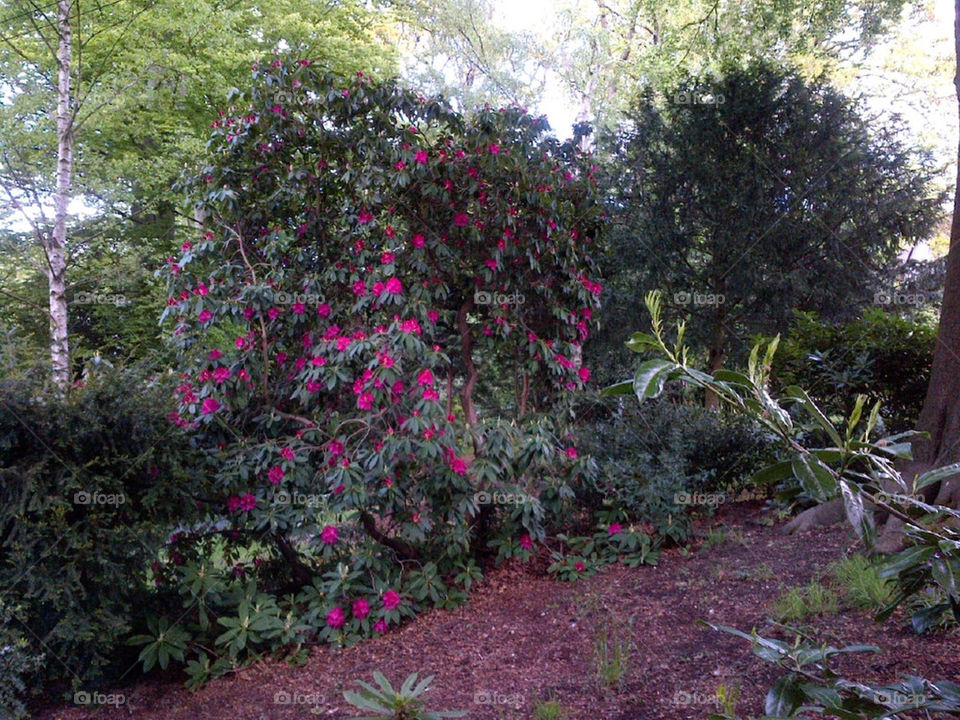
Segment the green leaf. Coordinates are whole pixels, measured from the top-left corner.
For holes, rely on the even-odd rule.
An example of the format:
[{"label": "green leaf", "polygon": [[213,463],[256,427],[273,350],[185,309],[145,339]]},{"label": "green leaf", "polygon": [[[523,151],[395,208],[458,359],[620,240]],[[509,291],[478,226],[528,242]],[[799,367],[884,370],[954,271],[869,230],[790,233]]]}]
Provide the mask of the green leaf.
[{"label": "green leaf", "polygon": [[960,462],[958,462],[935,469],[924,473],[917,477],[914,483],[915,490],[918,491],[927,486],[932,484],[949,478],[954,475],[960,473]]},{"label": "green leaf", "polygon": [[770,716],[779,717],[791,717],[793,713],[803,703],[804,695],[797,680],[797,676],[791,673],[778,679],[770,689],[767,694],[765,702],[765,713]]},{"label": "green leaf", "polygon": [[679,367],[673,361],[658,359],[654,359],[642,363],[638,369],[634,378],[633,385],[637,398],[641,401],[658,396],[662,391],[665,383],[671,373]]},{"label": "green leaf", "polygon": [[837,485],[836,479],[832,471],[815,456],[811,454],[799,454],[792,457],[791,464],[794,475],[800,483],[804,491],[818,502],[822,503],[831,499],[836,495]]},{"label": "green leaf", "polygon": [[814,402],[803,389],[797,386],[790,386],[784,391],[786,396],[798,401],[817,422],[828,434],[835,445],[839,447],[843,445],[843,441],[839,433],[834,426]]}]

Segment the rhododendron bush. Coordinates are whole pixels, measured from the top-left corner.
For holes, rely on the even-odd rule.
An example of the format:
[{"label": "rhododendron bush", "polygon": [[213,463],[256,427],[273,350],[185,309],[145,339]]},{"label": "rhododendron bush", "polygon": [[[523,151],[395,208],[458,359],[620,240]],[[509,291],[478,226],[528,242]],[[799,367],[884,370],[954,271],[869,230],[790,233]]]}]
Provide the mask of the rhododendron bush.
[{"label": "rhododendron bush", "polygon": [[530,554],[572,497],[571,488],[591,467],[567,429],[569,395],[585,388],[590,371],[579,362],[581,345],[594,326],[600,291],[593,259],[603,219],[588,158],[549,135],[545,121],[515,109],[478,111],[468,117],[389,83],[333,77],[303,61],[255,69],[253,87],[213,124],[209,166],[185,183],[203,226],[168,268],[172,288],[165,315],[180,356],[179,411],[171,421],[194,429],[197,442],[209,449],[217,492],[208,502],[210,527],[238,543],[266,550],[236,566],[235,575],[309,595],[308,625],[319,624],[330,640],[387,627],[403,609],[426,599],[445,603],[477,576],[476,561],[492,548],[503,556]]}]

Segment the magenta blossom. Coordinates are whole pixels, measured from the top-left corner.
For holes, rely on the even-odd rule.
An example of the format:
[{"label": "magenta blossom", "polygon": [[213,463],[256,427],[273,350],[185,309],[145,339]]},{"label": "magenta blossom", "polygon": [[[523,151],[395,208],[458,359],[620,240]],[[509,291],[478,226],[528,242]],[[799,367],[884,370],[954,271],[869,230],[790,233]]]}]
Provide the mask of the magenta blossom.
[{"label": "magenta blossom", "polygon": [[206,415],[211,414],[217,411],[220,407],[220,403],[215,399],[211,397],[207,397],[203,402],[201,407],[202,413]]},{"label": "magenta blossom", "polygon": [[373,625],[373,630],[378,633],[386,633],[388,628],[386,621],[382,619],[378,621]]},{"label": "magenta blossom", "polygon": [[326,624],[330,627],[337,629],[342,627],[345,623],[345,612],[339,607],[335,607],[329,611],[326,617]]},{"label": "magenta blossom", "polygon": [[622,525],[618,523],[611,523],[608,530],[610,536],[620,533],[622,530]]},{"label": "magenta blossom", "polygon": [[280,483],[284,476],[284,470],[279,466],[275,466],[269,470],[268,477],[269,481],[273,484],[276,485]]},{"label": "magenta blossom", "polygon": [[333,545],[337,543],[338,539],[338,529],[334,526],[328,525],[323,528],[320,536],[323,543],[327,545]]},{"label": "magenta blossom", "polygon": [[370,607],[368,603],[365,599],[361,598],[354,601],[352,608],[352,613],[358,620],[362,620],[370,613]]},{"label": "magenta blossom", "polygon": [[382,597],[382,603],[384,608],[388,610],[392,610],[400,605],[402,600],[400,595],[395,590],[387,590]]}]

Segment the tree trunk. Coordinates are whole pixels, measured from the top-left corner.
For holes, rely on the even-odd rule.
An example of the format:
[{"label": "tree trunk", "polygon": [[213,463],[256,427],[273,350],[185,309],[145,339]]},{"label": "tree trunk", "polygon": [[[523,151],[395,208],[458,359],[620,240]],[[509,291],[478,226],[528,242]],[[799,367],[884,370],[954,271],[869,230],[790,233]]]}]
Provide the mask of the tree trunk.
[{"label": "tree trunk", "polygon": [[[718,315],[714,331],[713,339],[709,350],[708,369],[711,374],[722,368],[725,360],[725,352],[727,337],[723,316]],[[720,404],[719,397],[711,391],[707,389],[704,399],[704,408],[712,410],[718,410]]]},{"label": "tree trunk", "polygon": [[45,251],[47,262],[50,322],[50,350],[53,383],[63,393],[70,386],[70,362],[67,327],[68,313],[66,294],[66,269],[65,252],[67,229],[67,214],[71,197],[73,150],[73,121],[71,103],[71,67],[72,59],[70,10],[72,0],[58,0],[58,70],[56,127],[57,131],[57,167],[54,228],[52,234],[45,238]]}]

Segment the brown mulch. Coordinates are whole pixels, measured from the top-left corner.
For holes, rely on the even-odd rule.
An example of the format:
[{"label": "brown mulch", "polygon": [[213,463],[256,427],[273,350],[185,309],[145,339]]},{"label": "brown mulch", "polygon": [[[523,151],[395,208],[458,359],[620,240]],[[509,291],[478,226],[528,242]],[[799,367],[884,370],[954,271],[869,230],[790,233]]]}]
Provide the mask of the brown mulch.
[{"label": "brown mulch", "polygon": [[[125,688],[101,690],[125,695],[125,704],[92,711],[76,707],[48,708],[35,714],[39,720],[136,719],[141,720],[279,720],[316,717],[343,720],[359,715],[344,700],[341,692],[380,669],[397,687],[410,672],[436,675],[432,690],[425,695],[429,709],[463,709],[474,720],[517,720],[537,717],[532,707],[539,700],[556,698],[568,712],[569,720],[676,720],[706,717],[717,710],[717,687],[740,688],[738,711],[742,716],[761,716],[765,692],[780,674],[775,667],[753,656],[747,642],[696,624],[697,619],[777,635],[767,624],[772,601],[786,589],[820,577],[829,563],[856,548],[856,541],[843,525],[788,537],[758,521],[762,515],[756,503],[725,507],[709,524],[727,527],[726,542],[686,554],[676,549],[662,553],[658,567],[615,567],[574,583],[560,583],[516,565],[489,572],[466,606],[453,610],[431,610],[393,632],[341,651],[321,646],[302,667],[270,659],[189,693],[176,678],[148,678]],[[910,630],[902,613],[879,625],[865,612],[848,611],[806,620],[803,625],[820,640],[835,645],[874,643],[883,651],[845,656],[834,666],[852,678],[888,683],[908,673],[960,682],[960,637],[955,630],[920,638]],[[633,646],[620,687],[610,688],[597,680],[594,648],[601,637],[629,640]]]}]

